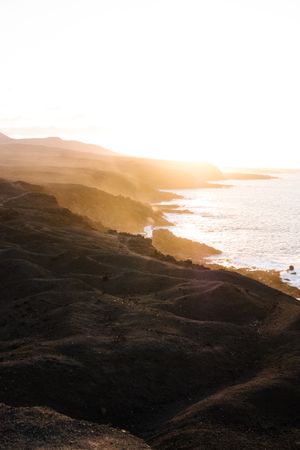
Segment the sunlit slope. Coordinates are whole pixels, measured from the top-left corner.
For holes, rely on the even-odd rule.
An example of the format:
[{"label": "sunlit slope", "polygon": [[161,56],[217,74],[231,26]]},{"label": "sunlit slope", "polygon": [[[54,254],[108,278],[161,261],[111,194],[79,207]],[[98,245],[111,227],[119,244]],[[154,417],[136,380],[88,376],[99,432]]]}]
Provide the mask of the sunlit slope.
[{"label": "sunlit slope", "polygon": [[[205,163],[195,163],[172,161],[155,160],[120,156],[116,156],[112,154],[95,154],[88,145],[86,152],[79,151],[80,146],[85,144],[77,143],[67,149],[62,146],[50,146],[49,141],[45,140],[42,146],[39,140],[35,140],[35,144],[9,142],[11,143],[4,142],[0,147],[0,166],[5,167],[10,166],[36,169],[37,167],[51,169],[51,167],[82,169],[98,170],[105,171],[120,175],[135,186],[135,191],[139,191],[139,186],[141,186],[141,190],[150,189],[162,189],[204,187],[208,181],[224,179],[221,171],[211,164]],[[76,174],[73,180],[68,179],[67,182],[80,183],[80,180],[76,180]],[[208,159],[208,155],[203,155],[203,159]],[[54,179],[48,181],[57,181]]]},{"label": "sunlit slope", "polygon": [[22,450],[26,449],[55,450],[67,450],[74,449],[74,444],[76,441],[76,450],[117,450],[121,449],[134,450],[151,450],[151,448],[143,441],[119,429],[116,429],[106,425],[99,425],[83,421],[75,420],[44,407],[23,407],[15,408],[0,404],[0,448],[7,450]]},{"label": "sunlit slope", "polygon": [[101,223],[107,228],[125,232],[130,232],[135,233],[144,231],[144,227],[148,225],[157,226],[162,226],[171,225],[168,221],[164,219],[161,212],[155,212],[151,206],[142,203],[120,195],[116,196],[95,188],[74,184],[51,184],[46,186],[46,191],[54,195],[57,200],[59,205],[68,209],[75,213]]}]

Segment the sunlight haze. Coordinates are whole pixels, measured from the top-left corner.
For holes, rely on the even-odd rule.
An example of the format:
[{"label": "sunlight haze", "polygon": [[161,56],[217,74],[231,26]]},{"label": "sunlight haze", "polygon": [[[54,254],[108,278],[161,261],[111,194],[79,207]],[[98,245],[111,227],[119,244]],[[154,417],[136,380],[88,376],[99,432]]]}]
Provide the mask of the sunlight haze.
[{"label": "sunlight haze", "polygon": [[32,137],[55,136],[95,143],[122,153],[166,159],[209,161],[222,166],[300,167],[300,62],[299,55],[300,33],[300,2],[290,0],[184,0],[42,0],[1,0],[0,9],[1,20],[0,131],[12,137]]}]

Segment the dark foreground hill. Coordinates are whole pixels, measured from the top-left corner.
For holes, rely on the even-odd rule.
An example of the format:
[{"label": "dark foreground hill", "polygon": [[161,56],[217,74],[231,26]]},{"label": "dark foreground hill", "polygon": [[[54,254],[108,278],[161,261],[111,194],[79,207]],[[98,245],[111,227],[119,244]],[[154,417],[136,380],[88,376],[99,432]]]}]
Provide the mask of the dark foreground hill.
[{"label": "dark foreground hill", "polygon": [[84,421],[78,421],[57,413],[47,408],[15,408],[0,404],[0,443],[1,449],[26,450],[68,450],[72,449],[79,450],[146,450],[151,448],[141,440],[132,436],[124,430],[118,430],[108,426],[94,424]]},{"label": "dark foreground hill", "polygon": [[[148,240],[127,234],[107,233],[95,230],[92,223],[58,206],[55,199],[23,183],[10,183],[2,181],[0,185],[0,402],[4,404],[1,408],[0,448],[63,448],[143,449],[143,443],[122,432],[101,426],[108,424],[115,428],[124,429],[141,438],[155,449],[252,449],[298,449],[300,444],[299,387],[300,363],[300,304],[295,299],[238,274],[219,270],[208,270],[196,265],[180,263],[155,251]],[[103,440],[103,435],[113,443],[110,448]]]}]

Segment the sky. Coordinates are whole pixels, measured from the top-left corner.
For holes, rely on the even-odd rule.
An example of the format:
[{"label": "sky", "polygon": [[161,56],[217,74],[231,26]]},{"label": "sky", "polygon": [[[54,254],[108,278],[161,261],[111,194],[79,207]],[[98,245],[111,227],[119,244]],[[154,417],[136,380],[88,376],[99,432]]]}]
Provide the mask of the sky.
[{"label": "sky", "polygon": [[14,137],[32,137],[55,136],[95,143],[124,153],[167,159],[210,161],[221,166],[282,167],[300,168],[300,0],[0,0],[0,131]]}]

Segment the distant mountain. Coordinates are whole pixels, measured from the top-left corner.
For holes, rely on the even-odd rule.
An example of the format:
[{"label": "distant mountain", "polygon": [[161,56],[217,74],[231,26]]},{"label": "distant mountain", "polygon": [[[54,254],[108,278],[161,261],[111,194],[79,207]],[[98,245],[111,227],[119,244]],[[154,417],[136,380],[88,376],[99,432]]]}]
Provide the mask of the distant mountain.
[{"label": "distant mountain", "polygon": [[1,133],[0,134],[0,144],[21,144],[41,146],[70,150],[88,153],[94,153],[100,155],[116,155],[116,153],[100,146],[92,144],[83,143],[78,141],[70,140],[64,140],[58,137],[37,138],[17,139],[13,139]]},{"label": "distant mountain", "polygon": [[3,144],[7,144],[11,142],[12,141],[14,140],[4,134],[0,132],[0,145]]},{"label": "distant mountain", "polygon": [[75,141],[68,141],[55,137],[49,138],[15,139],[4,137],[0,146],[0,173],[7,177],[9,172],[13,179],[41,184],[48,183],[61,183],[78,184],[96,188],[114,195],[122,195],[141,202],[154,202],[168,200],[177,196],[160,190],[165,190],[221,187],[220,184],[210,185],[210,181],[225,179],[223,173],[215,166],[208,163],[156,160],[127,156],[112,152],[99,146]]}]

